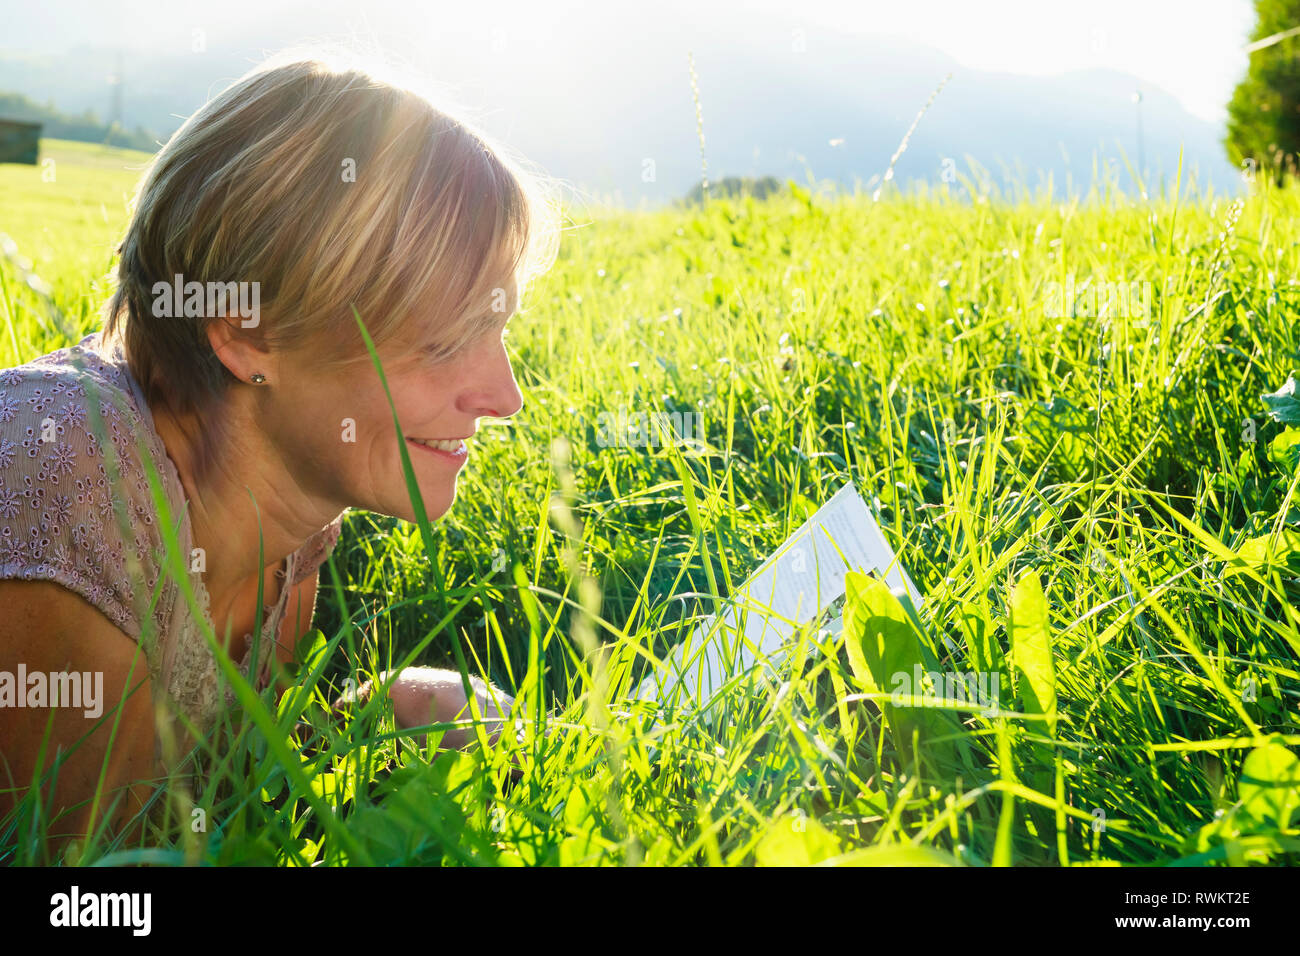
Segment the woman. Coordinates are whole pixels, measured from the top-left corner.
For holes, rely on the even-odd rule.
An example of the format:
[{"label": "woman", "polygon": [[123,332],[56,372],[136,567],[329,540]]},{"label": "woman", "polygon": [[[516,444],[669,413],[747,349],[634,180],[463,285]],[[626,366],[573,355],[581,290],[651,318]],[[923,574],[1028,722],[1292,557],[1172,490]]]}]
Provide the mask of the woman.
[{"label": "woman", "polygon": [[[91,797],[105,765],[107,794],[127,788],[117,821],[130,819],[182,747],[170,746],[187,721],[202,734],[235,698],[218,692],[218,667],[185,590],[233,661],[265,683],[272,653],[289,662],[299,636],[310,630],[319,568],[337,538],[342,512],[353,506],[415,521],[400,459],[403,442],[430,520],[448,511],[479,419],[516,414],[522,401],[501,336],[528,282],[553,263],[558,235],[547,183],[410,89],[323,60],[285,57],[247,74],[191,117],[152,161],[136,199],[102,333],[0,375],[0,672],[29,675],[23,706],[0,706],[0,817],[61,749],[71,748],[99,719],[94,707],[68,706],[69,673],[82,675],[86,698],[102,673],[99,728],[74,749],[58,772],[54,808],[77,807],[50,832],[84,832]],[[470,718],[459,673],[410,667],[388,689],[400,727]],[[473,685],[481,715],[500,718],[512,699],[480,681]],[[358,315],[372,338],[391,392],[392,406],[358,329]],[[471,726],[448,730],[443,745],[462,746],[476,738]],[[173,524],[166,529],[151,489],[151,467]],[[34,694],[32,681],[51,689],[62,680],[65,701]],[[260,586],[264,629],[254,640]]]}]

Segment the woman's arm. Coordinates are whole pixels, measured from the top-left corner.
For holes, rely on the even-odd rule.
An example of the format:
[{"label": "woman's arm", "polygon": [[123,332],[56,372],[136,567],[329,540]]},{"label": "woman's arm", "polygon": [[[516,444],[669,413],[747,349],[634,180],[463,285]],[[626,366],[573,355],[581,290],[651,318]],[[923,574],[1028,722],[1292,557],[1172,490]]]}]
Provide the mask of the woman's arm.
[{"label": "woman's arm", "polygon": [[[155,732],[151,682],[143,650],[139,645],[78,594],[52,581],[0,579],[0,673],[27,706],[0,706],[0,820],[11,811],[31,785],[39,756],[43,777],[60,751],[69,754],[59,769],[52,804],[54,818],[65,808],[71,812],[50,823],[47,834],[56,846],[99,825],[114,799],[121,797],[113,822],[119,830],[142,806],[164,774],[155,761]],[[49,690],[49,674],[80,674],[81,682],[60,681],[65,689],[79,688],[81,706],[49,706],[54,701],[47,695],[42,706],[29,706],[36,700],[32,675],[42,674]],[[93,821],[90,807],[102,774],[103,786]],[[27,676],[28,688],[15,687],[20,670]],[[129,693],[119,716],[118,705],[129,686]],[[49,797],[48,785],[41,788],[42,800]],[[42,743],[49,725],[48,742]],[[98,723],[99,727],[78,743]]]}]

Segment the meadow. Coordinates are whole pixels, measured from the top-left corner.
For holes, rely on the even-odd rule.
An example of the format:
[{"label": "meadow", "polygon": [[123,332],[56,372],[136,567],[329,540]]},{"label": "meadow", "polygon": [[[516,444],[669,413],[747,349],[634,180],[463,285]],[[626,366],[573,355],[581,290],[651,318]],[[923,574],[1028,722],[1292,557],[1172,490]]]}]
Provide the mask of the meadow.
[{"label": "meadow", "polygon": [[[1184,178],[1141,198],[1107,187],[1070,201],[997,191],[974,172],[940,189],[837,195],[793,181],[780,194],[657,211],[573,210],[556,267],[531,289],[506,339],[526,405],[511,422],[480,429],[452,512],[429,526],[354,511],[322,580],[316,632],[302,649],[299,692],[275,699],[239,685],[242,705],[201,748],[202,777],[160,787],[149,839],[128,843],[93,833],[59,856],[41,838],[48,824],[30,800],[0,825],[0,859],[9,864],[97,863],[325,865],[348,863],[486,865],[1235,865],[1300,861],[1300,500],[1299,337],[1291,308],[1300,289],[1300,193],[1260,184],[1243,198],[1214,196]],[[853,577],[840,636],[807,627],[776,679],[731,680],[711,722],[670,701],[656,720],[628,689],[837,489],[854,481],[925,598],[916,618],[874,577]],[[47,140],[57,164],[53,183],[36,167],[0,166],[1,368],[27,361],[93,332],[143,154]],[[517,696],[518,738],[459,753],[419,747],[374,706],[334,724],[323,708],[346,684],[404,660],[469,669]],[[597,423],[619,413],[699,415],[704,441],[608,445]],[[897,674],[998,675],[996,711],[939,693],[897,699]]]}]

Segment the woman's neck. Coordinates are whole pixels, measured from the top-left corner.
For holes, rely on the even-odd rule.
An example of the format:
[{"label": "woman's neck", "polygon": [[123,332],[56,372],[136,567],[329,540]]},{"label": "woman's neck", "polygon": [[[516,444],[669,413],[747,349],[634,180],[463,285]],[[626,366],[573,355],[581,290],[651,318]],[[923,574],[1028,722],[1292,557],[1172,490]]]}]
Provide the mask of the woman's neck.
[{"label": "woman's neck", "polygon": [[[335,516],[298,491],[299,485],[256,424],[256,418],[232,396],[225,405],[213,412],[225,416],[224,443],[213,450],[206,467],[200,467],[205,426],[193,413],[176,413],[161,403],[151,410],[157,432],[179,475],[187,501],[193,548],[202,549],[203,582],[211,600],[210,613],[219,633],[228,617],[240,611],[234,606],[251,587],[255,595],[256,583]],[[258,564],[259,525],[264,559]]]}]

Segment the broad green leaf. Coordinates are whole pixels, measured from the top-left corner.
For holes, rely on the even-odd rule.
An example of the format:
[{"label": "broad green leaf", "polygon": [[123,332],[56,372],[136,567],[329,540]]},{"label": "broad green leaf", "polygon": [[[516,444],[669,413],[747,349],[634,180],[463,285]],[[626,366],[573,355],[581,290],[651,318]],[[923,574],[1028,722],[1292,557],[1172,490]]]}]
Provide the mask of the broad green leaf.
[{"label": "broad green leaf", "polygon": [[1286,425],[1300,425],[1300,398],[1297,398],[1297,381],[1294,374],[1289,375],[1286,383],[1274,393],[1262,395],[1261,399],[1267,407],[1269,416],[1279,422]]},{"label": "broad green leaf", "polygon": [[840,855],[844,851],[838,838],[814,820],[794,815],[774,820],[755,848],[756,865],[765,867],[786,866],[809,866]]},{"label": "broad green leaf", "polygon": [[[1292,474],[1300,463],[1300,430],[1288,429],[1278,434],[1269,445],[1269,458],[1287,474]],[[1250,449],[1247,449],[1245,453],[1249,453]]]},{"label": "broad green leaf", "polygon": [[902,606],[882,581],[860,572],[850,571],[845,576],[846,597],[843,616],[848,637],[846,641],[851,668],[857,678],[869,692],[888,692],[893,688],[897,675],[912,675],[916,666],[926,669],[921,647]]},{"label": "broad green leaf", "polygon": [[318,774],[310,778],[310,785],[313,792],[318,796],[326,800],[330,806],[340,807],[354,798],[354,777],[351,773],[329,770]]},{"label": "broad green leaf", "polygon": [[[455,792],[467,785],[482,787],[482,781],[479,776],[484,758],[480,751],[453,751],[441,754],[430,765],[429,777],[434,787],[443,792]],[[419,773],[425,773],[422,766]]]},{"label": "broad green leaf", "polygon": [[1045,715],[1048,735],[1056,737],[1057,709],[1054,667],[1046,601],[1037,573],[1032,568],[1025,571],[1011,593],[1009,601],[1009,627],[1014,665],[1018,675],[1018,685],[1024,712]]},{"label": "broad green leaf", "polygon": [[322,631],[317,628],[313,628],[300,636],[295,646],[294,659],[286,668],[295,676],[309,672],[314,669],[321,659],[329,650],[329,642]]},{"label": "broad green leaf", "polygon": [[[1243,543],[1236,551],[1236,555],[1253,568],[1262,569],[1269,564],[1278,565],[1285,565],[1290,558],[1300,552],[1300,529],[1284,528],[1275,536],[1270,533],[1252,538]],[[1235,565],[1228,565],[1223,571],[1224,577],[1245,572],[1245,568]]]},{"label": "broad green leaf", "polygon": [[348,828],[372,856],[376,863],[383,865],[404,864],[417,852],[421,841],[419,834],[404,826],[391,815],[374,806],[362,808],[348,819]]},{"label": "broad green leaf", "polygon": [[[457,761],[445,761],[440,757],[431,764],[421,763],[409,764],[394,771],[383,786],[388,792],[378,806],[364,807],[348,819],[348,826],[374,854],[376,862],[418,864],[491,864],[499,852],[469,825],[464,808],[444,788],[443,783],[460,775],[463,769]],[[462,795],[469,803],[480,799],[476,792]]]},{"label": "broad green leaf", "polygon": [[[911,695],[922,696],[924,688],[913,687],[916,675],[930,670],[920,639],[903,607],[884,582],[860,572],[851,571],[845,576],[846,598],[843,617],[847,651],[851,669],[859,684],[869,693],[894,693],[905,687]],[[911,762],[913,733],[919,733],[919,739],[937,760],[955,763],[953,741],[934,741],[935,737],[960,732],[960,726],[945,710],[918,706],[896,706],[882,699],[879,706],[894,738],[896,750],[904,763]]]},{"label": "broad green leaf", "polygon": [[1279,743],[1270,741],[1251,751],[1244,763],[1239,784],[1241,812],[1257,825],[1270,824],[1280,830],[1288,829],[1293,815],[1300,806],[1300,761],[1291,750]]},{"label": "broad green leaf", "polygon": [[[309,865],[315,861],[320,849],[320,845],[306,838],[296,841],[296,849],[305,864]],[[299,865],[296,856],[286,848],[281,854],[279,865],[289,867],[295,867]]]}]

